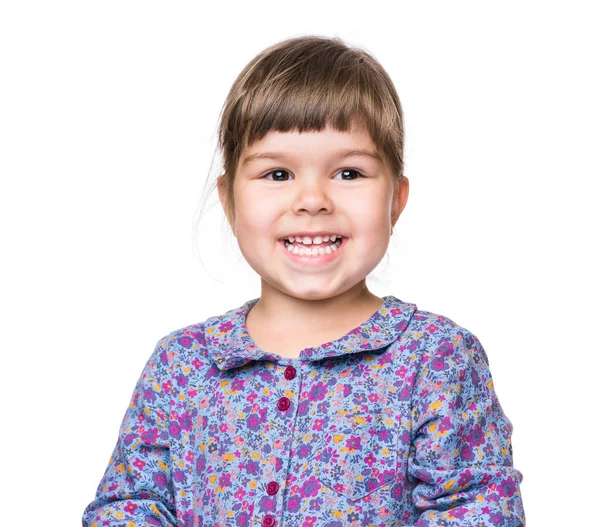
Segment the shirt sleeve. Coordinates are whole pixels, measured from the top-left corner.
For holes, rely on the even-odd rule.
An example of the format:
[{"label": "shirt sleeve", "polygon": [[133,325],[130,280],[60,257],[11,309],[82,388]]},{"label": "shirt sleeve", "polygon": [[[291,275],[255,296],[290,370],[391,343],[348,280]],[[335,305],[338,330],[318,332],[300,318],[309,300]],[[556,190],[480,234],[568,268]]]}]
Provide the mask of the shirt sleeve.
[{"label": "shirt sleeve", "polygon": [[409,478],[412,482],[412,502],[420,513],[414,527],[452,526],[503,527],[525,527],[525,518],[520,489],[524,475],[513,467],[511,439],[513,426],[503,411],[494,389],[487,355],[476,336],[463,328],[440,340],[415,379],[412,412],[413,425],[408,463]]},{"label": "shirt sleeve", "polygon": [[168,422],[170,411],[169,391],[171,386],[168,361],[167,336],[159,340],[137,383],[120,428],[119,437],[104,475],[96,491],[95,500],[86,507],[82,519],[83,527],[111,527],[133,525],[138,527],[153,526],[173,526],[177,524],[171,476]]}]

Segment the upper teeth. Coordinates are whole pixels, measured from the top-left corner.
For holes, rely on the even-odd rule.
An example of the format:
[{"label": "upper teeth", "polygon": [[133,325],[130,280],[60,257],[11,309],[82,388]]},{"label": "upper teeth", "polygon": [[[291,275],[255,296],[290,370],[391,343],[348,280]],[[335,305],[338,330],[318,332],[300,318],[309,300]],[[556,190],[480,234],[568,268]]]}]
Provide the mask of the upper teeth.
[{"label": "upper teeth", "polygon": [[330,241],[334,241],[338,238],[343,237],[340,235],[327,235],[325,236],[316,236],[312,238],[307,236],[303,237],[286,237],[285,239],[292,243],[295,241],[308,245],[315,244],[319,244]]}]

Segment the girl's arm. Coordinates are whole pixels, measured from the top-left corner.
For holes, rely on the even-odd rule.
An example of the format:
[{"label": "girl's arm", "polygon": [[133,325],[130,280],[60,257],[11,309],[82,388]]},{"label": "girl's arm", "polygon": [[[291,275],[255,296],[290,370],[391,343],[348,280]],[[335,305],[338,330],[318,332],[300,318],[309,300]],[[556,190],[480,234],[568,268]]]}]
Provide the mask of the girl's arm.
[{"label": "girl's arm", "polygon": [[513,467],[511,437],[513,426],[504,413],[494,390],[487,355],[477,337],[461,327],[451,339],[438,343],[427,364],[421,370],[415,382],[413,397],[413,435],[407,470],[417,483],[411,495],[415,507],[422,511],[414,527],[439,526],[443,520],[446,526],[483,526],[525,527],[525,517],[519,484],[523,479],[522,473]]},{"label": "girl's arm", "polygon": [[137,383],[121,426],[118,440],[104,475],[97,489],[95,500],[86,507],[82,517],[84,527],[96,527],[125,526],[131,522],[138,526],[175,526],[177,521],[171,480],[168,421],[170,413],[169,389],[170,377],[166,336],[158,342]]}]

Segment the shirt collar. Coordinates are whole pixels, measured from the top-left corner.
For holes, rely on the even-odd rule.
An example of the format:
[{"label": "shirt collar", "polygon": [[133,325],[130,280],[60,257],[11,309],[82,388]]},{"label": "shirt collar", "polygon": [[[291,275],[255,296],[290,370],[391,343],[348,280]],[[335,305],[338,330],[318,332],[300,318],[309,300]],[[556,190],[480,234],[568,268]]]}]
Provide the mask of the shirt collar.
[{"label": "shirt collar", "polygon": [[[405,302],[391,295],[383,297],[384,302],[378,310],[361,324],[341,338],[313,347],[305,348],[300,351],[299,360],[307,360],[314,361],[329,357],[365,351],[375,351],[386,347],[398,339],[406,329],[413,314],[417,308],[416,304]],[[254,343],[247,330],[245,322],[248,312],[258,302],[259,297],[246,302],[240,307],[228,311],[223,315],[211,317],[206,320],[204,329],[206,345],[209,356],[215,361],[220,370],[224,370],[242,366],[254,360],[280,360],[281,356],[263,351]]]}]

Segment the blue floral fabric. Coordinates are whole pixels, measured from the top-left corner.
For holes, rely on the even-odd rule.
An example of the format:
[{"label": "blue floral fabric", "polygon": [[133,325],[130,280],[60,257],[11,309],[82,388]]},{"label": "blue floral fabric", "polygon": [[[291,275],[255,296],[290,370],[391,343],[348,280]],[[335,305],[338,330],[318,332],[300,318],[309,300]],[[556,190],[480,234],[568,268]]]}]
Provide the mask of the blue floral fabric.
[{"label": "blue floral fabric", "polygon": [[518,527],[526,525],[520,487],[524,475],[513,467],[511,439],[512,425],[504,413],[495,392],[486,352],[475,335],[446,317],[422,310],[393,296],[386,296],[379,310],[359,326],[337,340],[301,350],[299,359],[285,358],[260,350],[250,338],[244,321],[258,298],[203,322],[173,331],[159,340],[138,381],[123,420],[117,442],[94,499],[83,513],[83,527],[201,526],[306,527],[410,526]]}]

